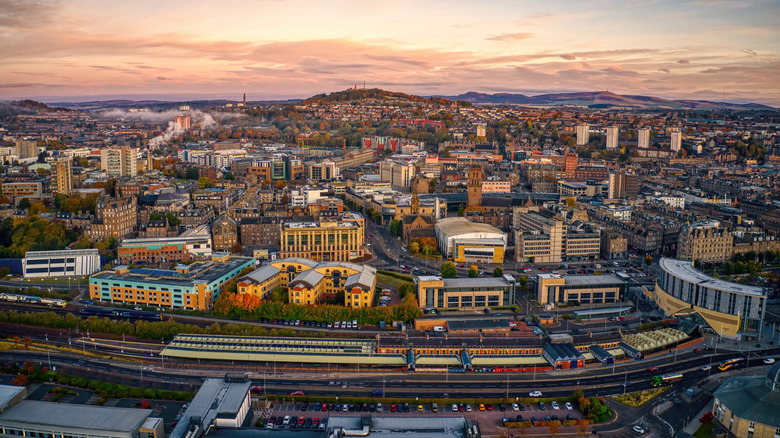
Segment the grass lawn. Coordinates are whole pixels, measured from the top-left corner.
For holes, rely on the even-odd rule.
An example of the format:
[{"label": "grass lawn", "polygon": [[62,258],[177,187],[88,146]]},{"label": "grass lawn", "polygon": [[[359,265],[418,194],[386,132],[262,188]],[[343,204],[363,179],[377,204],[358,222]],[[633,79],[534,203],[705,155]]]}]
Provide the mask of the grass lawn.
[{"label": "grass lawn", "polygon": [[408,281],[393,277],[382,273],[377,273],[377,284],[382,286],[395,288],[397,290],[399,286],[403,283],[411,283],[411,280]]},{"label": "grass lawn", "polygon": [[661,394],[669,389],[669,387],[660,387],[642,391],[611,397],[612,399],[632,408],[639,407],[653,398]]},{"label": "grass lawn", "polygon": [[711,431],[715,428],[715,424],[712,422],[704,424],[702,424],[696,431],[693,435],[696,438],[711,438]]}]

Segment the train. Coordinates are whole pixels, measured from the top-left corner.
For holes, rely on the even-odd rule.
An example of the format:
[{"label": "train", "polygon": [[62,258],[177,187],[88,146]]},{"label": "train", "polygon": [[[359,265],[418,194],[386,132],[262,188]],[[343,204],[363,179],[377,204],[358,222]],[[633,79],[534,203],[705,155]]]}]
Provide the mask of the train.
[{"label": "train", "polygon": [[161,313],[138,311],[125,311],[117,309],[87,306],[81,308],[79,312],[85,316],[95,316],[113,318],[122,318],[136,320],[160,321],[164,318]]},{"label": "train", "polygon": [[17,294],[0,293],[0,301],[17,302],[29,304],[36,304],[47,305],[51,307],[59,307],[64,308],[67,304],[66,300],[53,298],[44,298],[36,296],[21,295]]}]

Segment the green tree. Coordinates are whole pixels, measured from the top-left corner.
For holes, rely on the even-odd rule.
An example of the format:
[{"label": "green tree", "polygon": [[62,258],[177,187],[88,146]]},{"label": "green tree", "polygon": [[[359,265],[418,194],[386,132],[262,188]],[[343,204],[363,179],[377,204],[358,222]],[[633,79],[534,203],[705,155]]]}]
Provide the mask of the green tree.
[{"label": "green tree", "polygon": [[469,278],[474,278],[478,277],[478,270],[477,266],[473,265],[471,266],[470,267],[468,273]]},{"label": "green tree", "polygon": [[434,250],[434,248],[432,245],[425,243],[422,247],[422,251],[426,258],[430,256],[430,254],[432,254]]},{"label": "green tree", "polygon": [[31,207],[31,203],[29,199],[27,198],[22,198],[19,202],[18,204],[18,208],[21,209],[25,210],[30,208]]},{"label": "green tree", "polygon": [[197,180],[199,177],[199,171],[197,167],[191,166],[189,168],[188,166],[185,176],[185,178],[189,180]]},{"label": "green tree", "polygon": [[458,208],[458,215],[459,217],[463,217],[465,212],[465,208],[461,206],[461,207]]},{"label": "green tree", "polygon": [[455,265],[452,261],[447,261],[442,264],[440,270],[441,276],[444,278],[455,278],[457,275],[457,270]]},{"label": "green tree", "polygon": [[165,217],[167,220],[169,225],[175,227],[179,226],[181,224],[181,220],[175,215],[171,212],[167,212],[169,213],[166,213]]},{"label": "green tree", "polygon": [[412,241],[409,245],[409,251],[414,254],[415,254],[419,251],[420,247],[419,242],[415,241]]},{"label": "green tree", "polygon": [[393,219],[390,224],[389,229],[390,227],[390,231],[393,235],[400,236],[402,231],[402,230],[400,222],[396,219]]},{"label": "green tree", "polygon": [[37,160],[38,163],[45,163],[47,157],[48,159],[49,155],[46,151],[43,151],[39,153]]},{"label": "green tree", "polygon": [[229,172],[225,174],[224,177],[225,180],[231,180],[231,181],[236,179],[235,176],[232,172]]},{"label": "green tree", "polygon": [[493,276],[496,277],[501,277],[503,274],[503,268],[501,267],[496,267],[493,271]]},{"label": "green tree", "polygon": [[163,215],[161,213],[157,212],[152,212],[149,217],[149,220],[161,220],[163,219]]},{"label": "green tree", "polygon": [[214,185],[210,178],[204,177],[199,177],[197,181],[198,186],[202,189],[207,188],[213,187]]}]

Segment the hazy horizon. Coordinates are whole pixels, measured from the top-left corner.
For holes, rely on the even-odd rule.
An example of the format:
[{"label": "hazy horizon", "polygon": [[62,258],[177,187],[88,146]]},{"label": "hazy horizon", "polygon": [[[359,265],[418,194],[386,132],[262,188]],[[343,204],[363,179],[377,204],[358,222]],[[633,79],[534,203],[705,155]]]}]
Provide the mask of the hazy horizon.
[{"label": "hazy horizon", "polygon": [[348,0],[326,2],[227,0],[222,2],[137,0],[133,2],[86,0],[0,0],[0,66],[0,99],[37,99],[45,102],[128,99],[174,100],[223,99],[274,100],[295,99],[347,89],[355,85],[421,95],[456,95],[467,92],[537,94],[605,90],[624,95],[648,95],[667,99],[724,100],[737,103],[755,102],[780,107],[780,31],[774,22],[780,14],[780,2],[769,0],[746,2],[722,0],[635,0],[624,2],[601,0],[585,3],[568,0],[533,3],[493,0],[478,3],[463,1],[396,1],[364,2]]}]

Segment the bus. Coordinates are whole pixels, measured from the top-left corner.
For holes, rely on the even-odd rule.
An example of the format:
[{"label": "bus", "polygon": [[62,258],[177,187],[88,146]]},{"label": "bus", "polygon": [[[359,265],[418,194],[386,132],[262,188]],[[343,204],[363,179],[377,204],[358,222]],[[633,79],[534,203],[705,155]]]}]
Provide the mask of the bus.
[{"label": "bus", "polygon": [[723,362],[717,367],[721,371],[725,371],[732,368],[737,368],[741,366],[744,362],[746,360],[743,358],[733,358],[735,359],[730,359]]},{"label": "bus", "polygon": [[669,374],[661,376],[653,376],[651,380],[651,385],[655,387],[672,384],[676,383],[682,380],[684,374],[680,373],[672,373],[674,374]]}]

